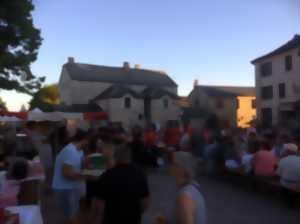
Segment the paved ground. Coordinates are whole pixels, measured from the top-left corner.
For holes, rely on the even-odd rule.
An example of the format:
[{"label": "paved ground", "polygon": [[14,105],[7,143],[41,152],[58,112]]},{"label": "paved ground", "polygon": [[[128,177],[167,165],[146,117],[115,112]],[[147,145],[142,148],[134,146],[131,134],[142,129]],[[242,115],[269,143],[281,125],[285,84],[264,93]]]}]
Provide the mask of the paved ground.
[{"label": "paved ground", "polygon": [[[223,223],[234,224],[285,224],[299,224],[300,216],[300,203],[298,208],[290,210],[282,200],[278,196],[256,192],[242,185],[233,182],[229,179],[223,178],[201,176],[199,179],[202,191],[206,200],[208,215],[208,224],[219,224]],[[173,180],[167,175],[166,171],[159,171],[153,172],[149,175],[149,181],[151,193],[151,205],[148,211],[143,218],[143,223],[148,224],[152,223],[154,217],[158,214],[166,214],[171,209],[176,192],[176,188]],[[46,219],[44,224],[58,224],[62,223],[61,212],[56,207],[52,194],[45,197],[43,205],[43,210]]]}]

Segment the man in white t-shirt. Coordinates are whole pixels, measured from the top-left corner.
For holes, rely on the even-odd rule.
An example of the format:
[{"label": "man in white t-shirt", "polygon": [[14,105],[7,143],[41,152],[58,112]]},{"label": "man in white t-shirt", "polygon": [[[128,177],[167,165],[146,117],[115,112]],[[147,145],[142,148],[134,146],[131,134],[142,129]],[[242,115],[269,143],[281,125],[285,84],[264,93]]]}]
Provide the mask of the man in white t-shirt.
[{"label": "man in white t-shirt", "polygon": [[77,130],[77,132],[73,138],[73,141],[63,148],[59,153],[56,158],[54,172],[53,182],[52,186],[57,196],[59,204],[64,212],[65,216],[71,221],[76,214],[79,208],[79,201],[82,194],[82,187],[87,176],[81,174],[82,169],[83,153],[83,149],[88,143],[89,133],[81,130]]},{"label": "man in white t-shirt", "polygon": [[281,159],[278,164],[277,174],[280,176],[281,180],[281,184],[284,186],[295,187],[299,187],[300,189],[300,156],[296,154],[298,153],[298,149],[297,145],[291,144],[286,144],[284,145],[285,151],[287,156]]}]

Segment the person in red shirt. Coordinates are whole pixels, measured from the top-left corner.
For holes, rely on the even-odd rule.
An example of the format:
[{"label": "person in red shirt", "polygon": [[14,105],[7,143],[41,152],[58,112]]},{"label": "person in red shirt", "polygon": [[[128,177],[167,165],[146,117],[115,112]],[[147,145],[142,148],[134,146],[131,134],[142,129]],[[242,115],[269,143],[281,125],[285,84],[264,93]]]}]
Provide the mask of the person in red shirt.
[{"label": "person in red shirt", "polygon": [[181,135],[180,130],[178,126],[179,125],[172,124],[174,123],[169,123],[169,124],[166,130],[165,135],[165,141],[166,145],[170,147],[174,147],[177,148],[180,142],[180,139]]},{"label": "person in red shirt", "polygon": [[275,170],[277,162],[278,161],[274,154],[272,153],[270,145],[266,142],[262,142],[261,145],[260,150],[256,153],[254,155],[252,162],[254,173],[257,176],[261,176],[270,177],[275,175]]},{"label": "person in red shirt", "polygon": [[152,125],[150,125],[144,136],[146,145],[150,147],[155,146],[157,142],[158,137],[156,131],[155,127],[152,123]]}]

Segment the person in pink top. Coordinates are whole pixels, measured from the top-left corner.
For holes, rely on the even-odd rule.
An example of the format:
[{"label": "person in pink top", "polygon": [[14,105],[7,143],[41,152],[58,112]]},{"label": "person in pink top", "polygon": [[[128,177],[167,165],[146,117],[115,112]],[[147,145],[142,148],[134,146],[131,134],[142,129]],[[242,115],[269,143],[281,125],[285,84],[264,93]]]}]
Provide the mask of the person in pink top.
[{"label": "person in pink top", "polygon": [[262,142],[259,151],[255,153],[252,162],[254,174],[257,176],[263,176],[267,177],[274,176],[275,174],[275,170],[277,162],[277,159],[271,151],[271,149],[270,145],[266,142]]}]

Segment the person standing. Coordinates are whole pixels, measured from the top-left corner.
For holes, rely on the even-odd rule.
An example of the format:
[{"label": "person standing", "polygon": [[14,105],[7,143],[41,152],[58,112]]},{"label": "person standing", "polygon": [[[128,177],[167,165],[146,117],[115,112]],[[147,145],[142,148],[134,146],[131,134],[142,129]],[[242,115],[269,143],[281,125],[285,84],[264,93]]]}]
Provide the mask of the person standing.
[{"label": "person standing", "polygon": [[171,213],[165,217],[162,215],[156,217],[155,224],[166,223],[191,224],[206,224],[207,222],[205,201],[203,196],[200,191],[199,184],[194,180],[195,176],[195,162],[193,156],[187,152],[179,151],[172,154],[170,170],[172,175],[175,179],[178,189],[178,193],[176,198],[176,202],[173,209]]},{"label": "person standing", "polygon": [[56,158],[54,169],[54,174],[52,186],[54,190],[58,200],[59,204],[65,215],[68,221],[67,223],[74,223],[74,218],[79,208],[79,202],[82,195],[82,188],[84,185],[84,180],[88,179],[88,177],[82,174],[81,174],[83,158],[83,149],[88,143],[89,135],[87,131],[77,130],[77,132],[73,138],[73,141],[63,148],[58,154]]},{"label": "person standing", "polygon": [[103,224],[117,224],[124,223],[137,224],[141,223],[142,213],[146,210],[148,206],[149,190],[146,176],[142,171],[135,166],[131,164],[131,150],[125,145],[120,145],[116,147],[114,154],[116,166],[108,170],[98,179],[96,197],[98,202],[104,205],[103,215]]}]

